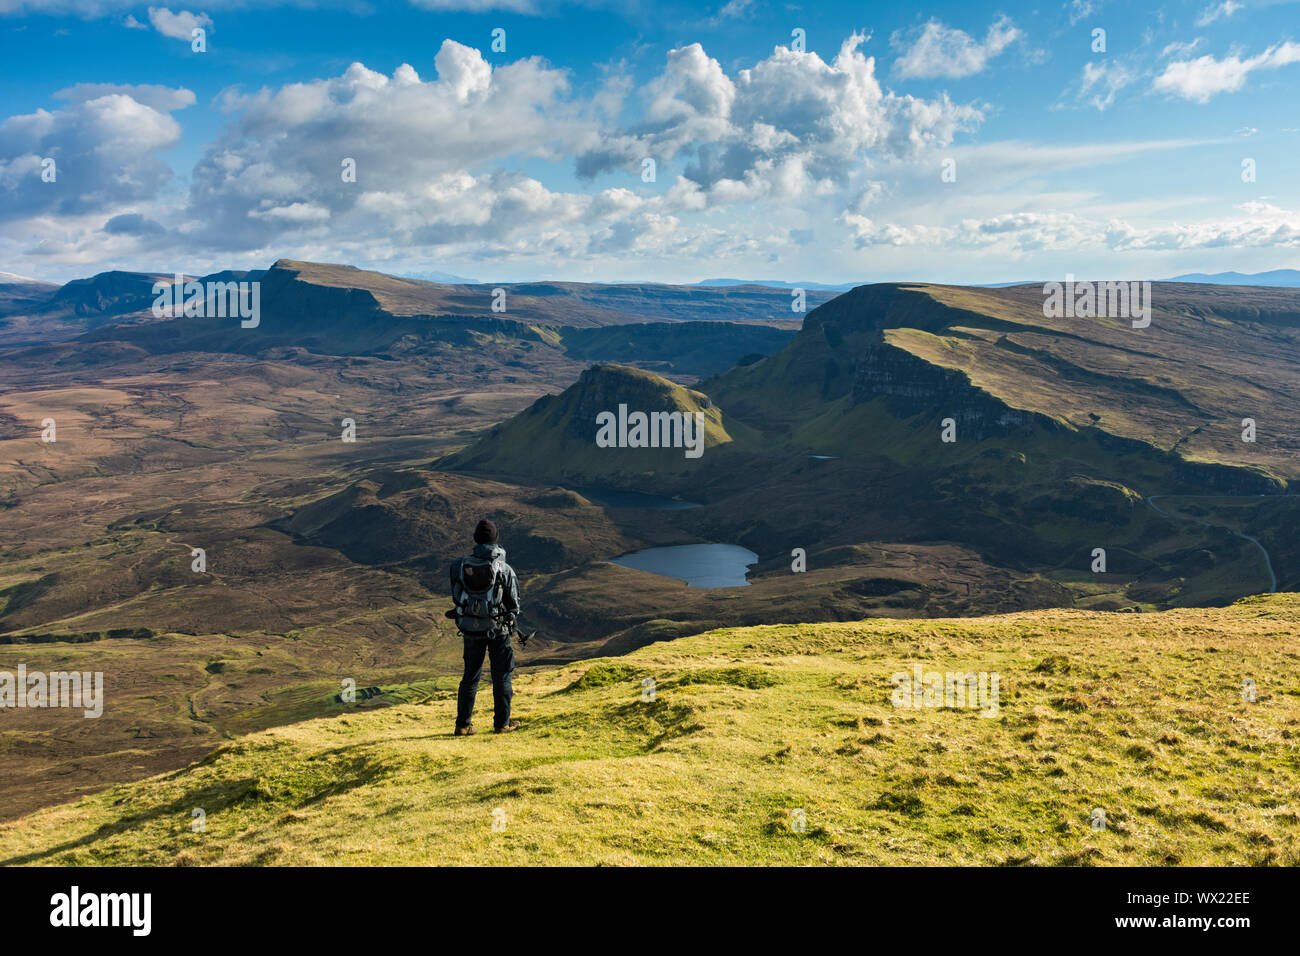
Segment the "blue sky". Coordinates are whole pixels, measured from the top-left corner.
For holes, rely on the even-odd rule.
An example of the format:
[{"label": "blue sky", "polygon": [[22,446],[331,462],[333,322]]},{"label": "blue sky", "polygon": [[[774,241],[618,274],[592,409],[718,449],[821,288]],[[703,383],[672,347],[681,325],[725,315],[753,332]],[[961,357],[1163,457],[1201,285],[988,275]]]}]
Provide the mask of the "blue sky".
[{"label": "blue sky", "polygon": [[[716,276],[830,282],[904,279],[979,283],[1076,275],[1127,278],[1300,267],[1300,4],[1246,0],[1140,3],[1088,0],[1045,3],[803,4],[745,0],[709,4],[555,3],[539,0],[292,4],[233,2],[163,7],[95,0],[0,0],[0,35],[6,67],[0,87],[0,270],[58,281],[111,268],[169,272],[261,267],[280,257],[341,261],[403,274],[455,273],[483,280],[693,281]],[[355,182],[342,181],[343,160],[356,161]],[[495,29],[504,30],[505,51],[491,49]],[[206,50],[193,50],[193,29],[202,29]]]}]

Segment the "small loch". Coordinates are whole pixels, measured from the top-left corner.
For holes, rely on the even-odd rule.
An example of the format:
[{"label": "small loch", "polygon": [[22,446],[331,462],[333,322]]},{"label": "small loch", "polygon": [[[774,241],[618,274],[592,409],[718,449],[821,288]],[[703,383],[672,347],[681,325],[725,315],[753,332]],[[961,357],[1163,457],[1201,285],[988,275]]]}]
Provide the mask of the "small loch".
[{"label": "small loch", "polygon": [[722,588],[748,586],[746,578],[749,567],[758,562],[758,555],[748,549],[732,544],[710,543],[652,548],[626,554],[610,560],[615,564],[684,581],[689,587],[704,588]]}]

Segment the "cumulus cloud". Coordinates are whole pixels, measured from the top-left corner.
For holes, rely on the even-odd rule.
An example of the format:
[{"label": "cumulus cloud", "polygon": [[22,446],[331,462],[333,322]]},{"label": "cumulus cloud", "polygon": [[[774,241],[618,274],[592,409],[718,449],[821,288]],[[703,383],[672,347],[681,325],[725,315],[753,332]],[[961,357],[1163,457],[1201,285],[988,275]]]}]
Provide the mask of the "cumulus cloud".
[{"label": "cumulus cloud", "polygon": [[892,45],[906,50],[894,64],[894,70],[898,76],[905,78],[965,77],[981,72],[991,60],[1024,35],[1006,16],[999,16],[990,25],[982,42],[976,40],[969,34],[959,29],[947,27],[934,18],[912,34],[895,33],[891,40]]},{"label": "cumulus cloud", "polygon": [[[194,171],[189,205],[195,214],[191,227],[195,239],[232,247],[259,245],[287,232],[348,224],[366,234],[388,227],[385,209],[409,229],[415,221],[431,224],[424,236],[468,235],[465,207],[480,216],[494,209],[502,218],[494,224],[504,231],[525,210],[543,217],[555,211],[531,199],[521,201],[521,185],[474,172],[524,156],[561,160],[598,139],[598,125],[568,98],[567,75],[532,58],[493,69],[476,50],[447,39],[435,56],[436,78],[426,80],[405,63],[387,77],[355,62],[340,76],[246,94],[230,90],[223,101],[234,117],[218,139],[209,145]],[[343,160],[355,162],[356,183],[342,181]]]},{"label": "cumulus cloud", "polygon": [[158,112],[168,113],[194,105],[197,98],[192,91],[183,87],[173,88],[161,85],[145,84],[80,83],[54,93],[55,98],[78,104],[107,95],[122,94]]},{"label": "cumulus cloud", "polygon": [[104,224],[104,232],[109,235],[146,236],[162,235],[166,230],[161,224],[138,213],[124,213],[111,218]]},{"label": "cumulus cloud", "polygon": [[1209,55],[1190,60],[1169,63],[1153,83],[1153,89],[1199,103],[1206,103],[1216,94],[1239,91],[1244,86],[1250,74],[1257,70],[1277,69],[1300,61],[1300,43],[1289,41],[1270,47],[1260,54],[1243,60],[1235,55],[1219,59]]},{"label": "cumulus cloud", "polygon": [[149,21],[156,31],[164,36],[189,42],[196,28],[211,30],[213,23],[210,17],[204,13],[196,14],[182,9],[174,13],[168,8],[149,7],[148,11]]},{"label": "cumulus cloud", "polygon": [[[0,219],[5,220],[48,214],[75,216],[93,212],[110,212],[135,201],[151,199],[173,178],[173,171],[157,154],[179,143],[181,128],[168,112],[193,102],[193,93],[161,87],[116,87],[108,85],[98,90],[85,84],[62,92],[69,101],[68,108],[13,116],[0,123]],[[42,182],[42,161],[55,160],[56,181]],[[155,105],[135,98],[130,89]]]},{"label": "cumulus cloud", "polygon": [[825,191],[845,182],[874,155],[914,155],[926,148],[948,145],[959,131],[976,128],[984,117],[981,108],[953,103],[946,95],[929,100],[884,91],[875,74],[875,61],[859,50],[866,38],[858,33],[847,39],[829,64],[817,54],[779,47],[766,59],[731,76],[696,43],[670,52],[663,72],[646,87],[649,100],[643,124],[605,136],[599,147],[578,156],[578,174],[588,177],[616,168],[635,169],[646,156],[662,162],[683,158],[685,185],[676,186],[678,198],[709,205]]},{"label": "cumulus cloud", "polygon": [[[435,57],[436,78],[423,78],[405,63],[387,77],[356,62],[338,76],[255,91],[227,90],[219,100],[231,118],[192,171],[188,207],[179,217],[171,237],[177,244],[217,251],[384,242],[409,249],[438,248],[443,255],[571,257],[620,253],[698,255],[705,249],[763,248],[762,239],[699,222],[697,215],[716,207],[795,199],[822,200],[855,186],[874,158],[904,158],[950,144],[958,133],[982,122],[981,107],[900,95],[881,89],[873,60],[860,52],[865,37],[854,35],[831,60],[781,47],[751,68],[729,73],[697,43],[672,50],[641,94],[640,122],[630,127],[611,125],[608,100],[627,89],[614,77],[594,95],[574,96],[566,73],[533,57],[494,67],[476,50],[447,39]],[[622,183],[596,191],[558,191],[518,169],[529,158],[569,165],[586,178],[617,171],[640,187],[641,160],[654,157],[668,187],[635,190]],[[343,160],[355,161],[356,182],[344,182],[340,174]]]}]

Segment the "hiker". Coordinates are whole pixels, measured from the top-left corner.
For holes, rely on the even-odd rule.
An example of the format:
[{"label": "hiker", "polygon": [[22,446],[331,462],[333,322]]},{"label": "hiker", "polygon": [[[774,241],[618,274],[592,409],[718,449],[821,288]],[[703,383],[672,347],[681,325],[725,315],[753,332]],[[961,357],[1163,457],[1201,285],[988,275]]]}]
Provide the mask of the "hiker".
[{"label": "hiker", "polygon": [[505,561],[505,551],[497,545],[498,531],[492,520],[482,519],[473,531],[475,545],[471,554],[457,560],[451,565],[450,576],[455,618],[464,638],[464,674],[459,686],[455,736],[475,734],[471,721],[485,654],[489,656],[494,703],[494,728],[497,733],[511,732],[520,726],[510,718],[513,691],[511,677],[515,665],[511,637],[519,607],[518,583],[515,572]]}]

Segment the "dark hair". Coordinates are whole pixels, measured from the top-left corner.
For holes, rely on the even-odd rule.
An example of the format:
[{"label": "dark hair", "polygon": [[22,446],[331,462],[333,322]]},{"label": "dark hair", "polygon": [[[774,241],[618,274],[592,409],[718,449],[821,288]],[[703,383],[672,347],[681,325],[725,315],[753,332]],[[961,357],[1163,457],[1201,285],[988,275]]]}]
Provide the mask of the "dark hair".
[{"label": "dark hair", "polygon": [[491,543],[496,543],[498,539],[498,532],[494,523],[489,519],[484,518],[480,521],[474,530],[473,537],[476,543],[482,544]]}]

